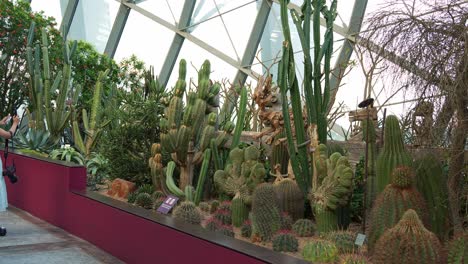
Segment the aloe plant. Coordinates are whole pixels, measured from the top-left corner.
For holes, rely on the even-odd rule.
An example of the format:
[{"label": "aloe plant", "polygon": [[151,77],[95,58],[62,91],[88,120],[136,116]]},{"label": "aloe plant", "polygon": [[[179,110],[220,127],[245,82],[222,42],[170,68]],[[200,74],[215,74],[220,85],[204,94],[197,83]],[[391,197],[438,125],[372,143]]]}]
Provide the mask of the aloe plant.
[{"label": "aloe plant", "polygon": [[61,160],[69,162],[73,162],[77,163],[81,165],[84,165],[84,157],[77,151],[72,147],[70,146],[66,146],[66,147],[58,149],[53,150],[49,155],[51,159]]}]

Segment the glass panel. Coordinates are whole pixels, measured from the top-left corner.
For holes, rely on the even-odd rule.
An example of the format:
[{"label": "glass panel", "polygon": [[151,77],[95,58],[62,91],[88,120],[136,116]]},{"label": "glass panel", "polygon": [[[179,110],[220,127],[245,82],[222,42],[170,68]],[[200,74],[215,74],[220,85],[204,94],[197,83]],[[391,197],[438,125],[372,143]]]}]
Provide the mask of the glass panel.
[{"label": "glass panel", "polygon": [[178,1],[156,0],[152,0],[150,1],[143,1],[137,5],[141,7],[161,18],[175,25],[178,23],[183,4],[184,1]]},{"label": "glass panel", "polygon": [[84,40],[94,45],[99,52],[103,52],[105,48],[109,36],[120,4],[113,0],[104,0],[100,1],[88,0],[80,0],[78,4],[68,36],[69,39]]},{"label": "glass panel", "polygon": [[[132,11],[129,16],[115,55],[115,60],[119,61],[134,54],[140,59],[144,61],[148,66],[153,65],[155,69],[155,74],[158,74],[163,64],[174,36],[173,32],[169,30],[148,18],[136,12]],[[145,25],[145,31],[142,33],[142,25]]]},{"label": "glass panel", "polygon": [[[350,21],[355,0],[349,0],[347,1],[338,1],[337,6],[337,11],[338,15],[335,21],[336,24],[345,26],[349,26]],[[371,2],[373,1],[368,1]]]},{"label": "glass panel", "polygon": [[63,0],[57,1],[59,0],[49,1],[42,1],[36,0],[31,2],[31,9],[36,12],[43,11],[46,16],[50,16],[54,17],[57,23],[57,27],[60,27],[61,22],[68,3],[68,0]]}]

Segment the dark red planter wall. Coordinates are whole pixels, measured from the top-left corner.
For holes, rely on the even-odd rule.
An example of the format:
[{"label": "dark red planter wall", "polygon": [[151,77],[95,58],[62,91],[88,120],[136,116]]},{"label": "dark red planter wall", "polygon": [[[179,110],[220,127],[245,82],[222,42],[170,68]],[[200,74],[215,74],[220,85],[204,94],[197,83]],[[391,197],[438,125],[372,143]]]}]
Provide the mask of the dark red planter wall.
[{"label": "dark red planter wall", "polygon": [[109,253],[128,263],[237,263],[261,263],[260,261],[243,254],[189,235],[88,198],[71,192],[71,190],[85,190],[86,172],[84,167],[69,167],[16,154],[10,153],[8,163],[14,158],[17,169],[17,174],[20,178],[16,184],[7,183],[9,203],[94,244]]}]

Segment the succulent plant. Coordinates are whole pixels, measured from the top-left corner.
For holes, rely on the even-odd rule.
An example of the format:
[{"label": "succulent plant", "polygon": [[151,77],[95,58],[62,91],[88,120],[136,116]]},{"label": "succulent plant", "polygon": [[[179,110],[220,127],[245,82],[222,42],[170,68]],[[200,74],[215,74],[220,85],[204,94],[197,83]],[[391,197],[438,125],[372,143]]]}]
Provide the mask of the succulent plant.
[{"label": "succulent plant", "polygon": [[231,212],[231,203],[232,205],[231,201],[224,201],[219,205],[218,210],[219,210]]},{"label": "succulent plant", "polygon": [[226,225],[221,225],[216,232],[218,232],[222,234],[230,237],[234,237],[235,236],[232,226]]},{"label": "succulent plant", "polygon": [[210,207],[209,203],[205,202],[200,202],[198,206],[199,207],[201,211],[205,212],[209,212],[210,211]]},{"label": "succulent plant", "polygon": [[[400,219],[407,209],[414,209],[426,223],[427,215],[427,208],[424,200],[421,194],[412,186],[404,187],[401,185],[395,185],[392,183],[387,186],[382,193],[378,196],[370,213],[369,231],[368,242],[369,250],[372,252],[376,242],[385,231],[397,224]],[[403,174],[401,174],[397,168],[399,182],[407,182],[410,180],[402,180]],[[410,173],[406,176],[412,177]]]},{"label": "succulent plant", "polygon": [[311,220],[307,219],[299,219],[293,224],[292,228],[293,232],[299,236],[300,237],[312,237],[315,231],[315,226],[313,222]]},{"label": "succulent plant", "polygon": [[468,232],[465,232],[464,234],[452,240],[448,245],[447,251],[448,253],[448,259],[447,263],[450,264],[464,264],[468,263]]},{"label": "succulent plant", "polygon": [[166,197],[166,195],[161,191],[155,191],[152,193],[152,197],[153,201],[155,201],[162,197]]},{"label": "succulent plant", "polygon": [[441,251],[442,247],[437,237],[431,232],[426,229],[420,220],[415,210],[409,209],[404,214],[400,221],[392,228],[388,230],[381,236],[376,245],[374,251],[373,262],[377,264],[383,263],[387,264],[391,263],[408,264],[423,264],[441,263],[443,260]]},{"label": "succulent plant", "polygon": [[218,200],[213,200],[212,202],[211,200],[210,207],[210,213],[213,213],[218,210],[218,208],[220,204]]},{"label": "succulent plant", "polygon": [[325,239],[326,239],[334,243],[338,249],[340,253],[340,254],[347,253],[353,253],[357,251],[358,247],[355,243],[355,239],[356,237],[355,233],[348,231],[334,231],[330,232],[325,235]]},{"label": "succulent plant", "polygon": [[257,235],[264,241],[269,241],[275,233],[279,230],[281,222],[280,218],[281,218],[278,206],[277,198],[272,184],[264,183],[257,186],[254,191],[252,201],[252,219],[253,234]]},{"label": "succulent plant", "polygon": [[324,240],[315,240],[306,244],[303,249],[302,254],[303,258],[307,261],[314,263],[318,262],[319,263],[334,263],[338,258],[338,250],[335,245],[331,242]]},{"label": "succulent plant", "polygon": [[232,224],[236,227],[240,227],[244,221],[248,218],[249,210],[249,209],[245,202],[239,194],[234,197],[231,204],[231,208]]},{"label": "succulent plant", "polygon": [[281,211],[286,212],[295,220],[303,218],[304,214],[304,196],[301,190],[295,181],[287,178],[278,182],[275,186],[275,190],[277,194],[279,202],[279,206]]},{"label": "succulent plant", "polygon": [[274,251],[283,252],[297,252],[298,250],[298,240],[295,236],[290,233],[286,231],[280,231],[278,234],[273,237],[272,241],[273,249]]},{"label": "succulent plant", "polygon": [[212,231],[217,231],[222,224],[216,219],[213,217],[212,217],[206,221],[205,229]]},{"label": "succulent plant", "polygon": [[166,199],[166,197],[162,197],[158,198],[158,199],[154,201],[153,208],[153,209],[157,210],[164,202]]},{"label": "succulent plant", "polygon": [[154,191],[154,186],[150,184],[144,184],[140,186],[137,191],[139,193],[146,193],[150,195],[150,196],[154,193],[155,189]]},{"label": "succulent plant", "polygon": [[218,209],[213,215],[215,219],[216,219],[224,225],[231,225],[232,223],[232,219],[231,214],[229,211],[225,210]]},{"label": "succulent plant", "polygon": [[245,220],[241,227],[241,236],[244,237],[251,237],[252,233],[252,225],[250,220]]},{"label": "succulent plant", "polygon": [[396,166],[393,171],[391,177],[391,183],[394,187],[403,188],[408,188],[412,186],[414,181],[414,174],[412,168],[411,168],[407,166]]},{"label": "succulent plant", "polygon": [[127,198],[127,202],[131,204],[134,204],[136,200],[137,196],[139,193],[135,191],[130,193],[129,193]]},{"label": "succulent plant", "polygon": [[339,259],[338,264],[367,264],[371,262],[365,257],[365,256],[353,254],[343,254],[345,255],[341,255]]},{"label": "succulent plant", "polygon": [[200,224],[202,217],[202,216],[198,209],[193,202],[187,201],[185,201],[175,208],[173,214],[175,218],[191,224]]},{"label": "succulent plant", "polygon": [[153,204],[153,201],[150,194],[146,193],[139,193],[136,198],[135,201],[135,202],[137,205],[142,207],[146,209],[151,209]]},{"label": "succulent plant", "polygon": [[293,225],[293,220],[290,215],[286,212],[282,212],[281,214],[280,223],[280,230],[291,230]]}]

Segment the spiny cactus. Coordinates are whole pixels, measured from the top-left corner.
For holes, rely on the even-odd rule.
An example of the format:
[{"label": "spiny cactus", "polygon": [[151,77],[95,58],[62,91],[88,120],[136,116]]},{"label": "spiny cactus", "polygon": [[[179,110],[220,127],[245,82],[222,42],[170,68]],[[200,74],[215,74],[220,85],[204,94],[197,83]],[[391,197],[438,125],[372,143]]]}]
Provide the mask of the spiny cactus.
[{"label": "spiny cactus", "polygon": [[[388,229],[397,224],[399,220],[406,210],[411,209],[417,210],[416,211],[426,223],[427,215],[427,208],[422,196],[414,187],[410,186],[406,188],[392,184],[389,184],[382,193],[378,196],[370,213],[369,232],[368,242],[369,250],[372,251],[379,237]],[[411,180],[401,180],[403,174],[397,173],[399,182],[408,182]],[[412,177],[412,173],[408,173],[407,176]]]},{"label": "spiny cactus", "polygon": [[151,149],[151,156],[148,161],[149,166],[151,170],[151,177],[153,185],[155,190],[160,190],[165,189],[165,178],[163,172],[162,155],[161,151],[162,151],[161,145],[158,143],[153,143]]},{"label": "spiny cactus", "polygon": [[334,232],[330,232],[325,235],[325,239],[326,239],[333,242],[339,250],[340,254],[347,253],[351,253],[356,252],[358,248],[356,244],[355,245],[355,240],[356,236],[355,233],[348,231],[332,231]]},{"label": "spiny cactus", "polygon": [[377,264],[383,263],[386,264],[396,263],[401,264],[423,264],[442,263],[442,258],[441,245],[438,239],[434,234],[427,230],[421,222],[416,211],[409,209],[404,214],[400,221],[392,228],[386,231],[378,241],[375,248],[375,253],[373,257],[373,262]]},{"label": "spiny cactus", "polygon": [[193,202],[187,201],[185,201],[175,208],[173,214],[175,218],[191,224],[200,224],[202,217],[202,216],[198,209]]},{"label": "spiny cactus", "polygon": [[274,251],[283,252],[297,252],[298,250],[298,240],[295,236],[290,233],[286,231],[280,231],[279,234],[275,235],[272,240],[273,249]]},{"label": "spiny cactus", "polygon": [[295,181],[287,178],[278,182],[275,186],[275,190],[277,194],[281,211],[286,212],[295,220],[302,218],[304,215],[304,196],[301,190]]},{"label": "spiny cactus", "polygon": [[154,201],[153,208],[155,210],[157,210],[163,203],[166,199],[166,197],[162,197],[158,198],[158,199]]},{"label": "spiny cactus", "polygon": [[217,231],[222,224],[222,223],[218,221],[218,220],[213,217],[212,217],[206,221],[205,229],[212,231]]},{"label": "spiny cactus", "polygon": [[377,177],[375,183],[376,183],[375,190],[377,195],[384,190],[384,189],[391,180],[391,174],[396,166],[402,165],[411,166],[412,159],[409,153],[405,148],[398,120],[396,116],[391,115],[386,118],[384,136],[384,145],[377,159],[376,168],[376,173]]},{"label": "spiny cactus", "polygon": [[293,232],[299,236],[300,237],[312,237],[315,231],[315,226],[313,222],[311,220],[307,219],[299,219],[293,224],[292,228]]},{"label": "spiny cactus", "polygon": [[214,218],[221,222],[224,225],[231,225],[232,223],[232,219],[231,214],[229,211],[225,210],[218,209],[214,214]]},{"label": "spiny cactus", "polygon": [[224,170],[219,170],[215,172],[214,181],[217,187],[224,193],[232,197],[238,193],[247,204],[250,204],[252,192],[257,185],[264,181],[264,177],[266,173],[264,165],[258,161],[260,153],[258,149],[254,146],[250,146],[244,149],[235,148],[230,151],[229,156],[231,163],[226,166]]},{"label": "spiny cactus", "polygon": [[427,154],[414,162],[414,166],[416,173],[415,185],[418,190],[423,196],[427,204],[429,212],[430,230],[433,232],[443,241],[447,239],[449,235],[450,225],[447,183],[447,178],[439,161],[434,154]]},{"label": "spiny cactus", "polygon": [[286,212],[282,212],[281,214],[280,223],[280,230],[291,230],[293,225],[293,220],[290,215]]},{"label": "spiny cactus", "polygon": [[144,193],[139,193],[136,198],[135,202],[137,205],[142,207],[146,209],[151,209],[153,204],[153,201],[150,194]]},{"label": "spiny cactus", "polygon": [[218,208],[220,204],[218,200],[213,200],[212,202],[211,200],[210,207],[210,213],[213,213],[218,210]]},{"label": "spiny cactus", "polygon": [[334,263],[338,258],[338,250],[335,245],[331,242],[324,240],[315,240],[307,243],[303,249],[302,254],[303,258],[307,261],[314,263],[318,262],[321,263]]},{"label": "spiny cactus", "polygon": [[162,197],[163,197],[167,196],[161,191],[155,191],[152,193],[152,197],[153,201],[155,201]]},{"label": "spiny cactus", "polygon": [[241,197],[239,193],[238,195],[237,194],[233,199],[231,204],[231,208],[232,224],[236,227],[240,227],[244,221],[248,218],[249,210],[249,209],[245,202]]},{"label": "spiny cactus", "polygon": [[250,220],[245,220],[241,227],[241,236],[244,237],[251,237],[252,233],[252,225]]},{"label": "spiny cactus", "polygon": [[464,264],[468,263],[468,232],[465,232],[464,235],[458,237],[451,241],[448,245],[447,251],[448,253],[448,264]]},{"label": "spiny cactus", "polygon": [[394,187],[403,188],[408,188],[413,185],[414,178],[414,174],[412,169],[410,167],[404,166],[398,166],[394,168],[394,169],[391,176],[391,183]]},{"label": "spiny cactus", "polygon": [[198,206],[199,207],[201,211],[205,212],[209,212],[210,211],[210,207],[209,203],[205,202],[200,202]]},{"label": "spiny cactus", "polygon": [[232,205],[231,201],[224,201],[219,205],[218,210],[219,210],[231,212],[231,205]]},{"label": "spiny cactus", "polygon": [[339,264],[369,264],[370,262],[365,256],[353,254],[344,254],[346,255],[341,255],[339,260],[338,263]]},{"label": "spiny cactus", "polygon": [[253,233],[258,236],[264,241],[269,241],[274,234],[279,230],[280,226],[280,214],[277,200],[273,185],[267,183],[263,183],[258,186],[254,191],[252,201],[252,219]]},{"label": "spiny cactus", "polygon": [[327,147],[321,143],[314,154],[314,158],[317,172],[314,176],[313,181],[313,189],[309,197],[316,217],[317,229],[320,232],[326,232],[338,229],[338,224],[335,210],[340,206],[346,206],[352,193],[352,185],[353,171],[349,163],[347,158],[338,153],[333,153],[327,160],[324,152]]},{"label": "spiny cactus", "polygon": [[232,226],[226,225],[221,225],[216,232],[218,232],[222,234],[230,237],[234,237],[235,236]]}]

